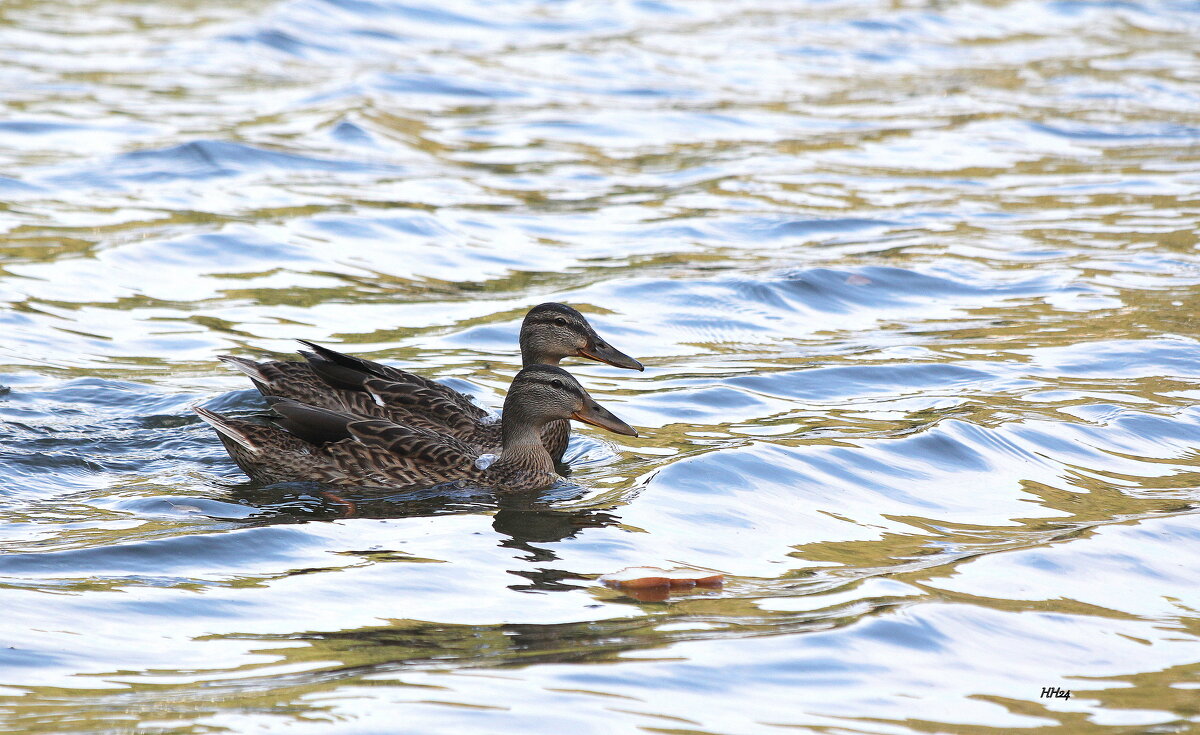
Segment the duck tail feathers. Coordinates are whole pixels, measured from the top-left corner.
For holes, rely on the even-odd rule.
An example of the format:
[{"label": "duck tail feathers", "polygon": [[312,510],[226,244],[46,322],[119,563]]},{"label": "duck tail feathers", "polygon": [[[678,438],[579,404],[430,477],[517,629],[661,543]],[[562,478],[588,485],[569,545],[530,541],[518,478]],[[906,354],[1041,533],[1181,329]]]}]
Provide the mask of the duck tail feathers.
[{"label": "duck tail feathers", "polygon": [[270,381],[268,377],[263,373],[262,367],[259,363],[249,359],[230,355],[222,355],[217,358],[232,367],[248,376],[261,393],[265,395],[271,393],[268,385]]},{"label": "duck tail feathers", "polygon": [[245,374],[255,381],[266,380],[258,363],[250,359],[229,355],[219,355],[218,359]]},{"label": "duck tail feathers", "polygon": [[257,453],[260,449],[247,434],[232,421],[226,417],[199,406],[193,406],[192,409],[219,434],[222,439],[226,439],[252,453]]}]

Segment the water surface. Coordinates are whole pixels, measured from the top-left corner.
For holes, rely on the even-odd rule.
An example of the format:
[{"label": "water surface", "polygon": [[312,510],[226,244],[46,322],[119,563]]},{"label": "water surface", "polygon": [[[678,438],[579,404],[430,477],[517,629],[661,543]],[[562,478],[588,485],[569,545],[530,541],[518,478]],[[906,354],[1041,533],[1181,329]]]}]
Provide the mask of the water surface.
[{"label": "water surface", "polygon": [[[576,733],[1134,733],[1191,731],[1200,716],[1200,445],[1197,216],[1200,212],[1200,7],[1193,2],[557,1],[254,0],[247,2],[9,0],[0,7],[0,385],[0,729],[7,732]],[[251,414],[264,404],[216,355],[287,356],[306,338],[440,378],[495,407],[515,370],[518,321],[529,306],[549,299],[576,304],[611,342],[648,365],[640,375],[593,364],[568,365],[595,396],[642,431],[637,439],[577,431],[570,482],[531,497],[465,492],[350,493],[354,512],[308,485],[250,486],[190,405]],[[679,564],[725,573],[725,588],[642,603],[596,579],[626,566]]]}]

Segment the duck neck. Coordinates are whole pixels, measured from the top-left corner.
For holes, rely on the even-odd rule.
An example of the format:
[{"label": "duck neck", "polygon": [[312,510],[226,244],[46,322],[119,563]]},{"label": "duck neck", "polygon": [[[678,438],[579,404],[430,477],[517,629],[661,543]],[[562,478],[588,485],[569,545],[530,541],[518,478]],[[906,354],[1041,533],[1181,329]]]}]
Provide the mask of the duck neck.
[{"label": "duck neck", "polygon": [[502,448],[496,464],[516,465],[526,469],[554,472],[555,468],[553,460],[543,444],[540,432],[547,421],[534,420],[521,405],[509,405],[505,404],[502,426]]},{"label": "duck neck", "polygon": [[523,367],[536,364],[544,364],[557,366],[561,360],[561,356],[546,353],[540,349],[534,344],[532,339],[527,338],[523,332],[520,338],[520,344],[522,363]]}]

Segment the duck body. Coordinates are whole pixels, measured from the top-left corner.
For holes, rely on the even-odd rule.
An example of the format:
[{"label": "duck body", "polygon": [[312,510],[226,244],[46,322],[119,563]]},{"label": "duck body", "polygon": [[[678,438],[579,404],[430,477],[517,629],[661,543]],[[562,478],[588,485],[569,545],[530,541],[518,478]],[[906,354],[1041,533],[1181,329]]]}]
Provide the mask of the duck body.
[{"label": "duck body", "polygon": [[542,430],[548,422],[575,418],[616,432],[636,436],[636,431],[595,402],[569,374],[554,366],[538,365],[525,367],[514,380],[504,405],[510,419],[503,427],[499,455],[491,462],[480,461],[484,451],[454,436],[442,432],[300,403],[289,398],[269,398],[276,416],[270,425],[224,416],[199,407],[195,411],[215,429],[233,460],[255,481],[268,484],[291,481],[315,481],[330,485],[408,487],[458,481],[510,491],[541,489],[559,480],[553,459],[542,443]]},{"label": "duck body", "polygon": [[[221,356],[223,360],[248,375],[263,395],[287,398],[308,405],[386,421],[451,436],[478,449],[482,453],[498,452],[502,441],[502,424],[466,395],[436,381],[383,364],[348,355],[305,341],[312,351],[301,351],[304,361],[257,362],[241,357]],[[520,340],[523,365],[556,365],[567,356],[581,356],[625,368],[643,370],[642,364],[608,345],[577,310],[563,304],[547,303],[532,308],[522,323]],[[551,421],[542,428],[542,442],[555,462],[561,461],[569,442],[570,428],[567,420]]]},{"label": "duck body", "polygon": [[264,484],[298,481],[311,481],[337,486],[405,488],[457,481],[514,491],[545,488],[559,479],[547,452],[547,462],[480,462],[480,450],[454,437],[423,429],[316,408],[285,399],[276,399],[274,408],[281,413],[321,412],[321,419],[341,422],[337,431],[324,438],[302,438],[280,426],[222,416],[201,408],[196,409],[217,431],[231,457],[253,481]]}]

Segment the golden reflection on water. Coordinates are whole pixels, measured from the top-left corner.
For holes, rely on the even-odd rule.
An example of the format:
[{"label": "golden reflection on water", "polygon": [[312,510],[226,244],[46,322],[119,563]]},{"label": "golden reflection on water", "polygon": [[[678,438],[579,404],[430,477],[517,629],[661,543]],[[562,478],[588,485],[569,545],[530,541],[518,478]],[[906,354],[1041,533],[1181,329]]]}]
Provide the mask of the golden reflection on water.
[{"label": "golden reflection on water", "polygon": [[[1182,3],[589,3],[169,2],[4,3],[0,25],[11,89],[0,126],[0,348],[3,490],[0,590],[13,638],[0,692],[0,730],[156,732],[385,730],[403,716],[416,730],[549,729],[547,713],[573,717],[576,729],[642,729],[653,732],[1112,732],[1187,731],[1196,719],[1195,489],[1198,483],[1196,148],[1195,13]],[[187,406],[209,400],[240,413],[259,404],[214,358],[223,353],[287,357],[302,337],[473,385],[482,402],[496,406],[517,364],[516,324],[531,303],[571,301],[649,369],[636,377],[575,363],[590,391],[643,432],[618,443],[582,430],[573,484],[544,498],[354,495],[354,513],[307,490],[247,487]],[[644,604],[596,580],[624,566],[680,563],[725,572],[725,588]],[[1072,701],[1040,699],[1041,686],[1069,686]]]}]

